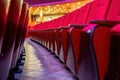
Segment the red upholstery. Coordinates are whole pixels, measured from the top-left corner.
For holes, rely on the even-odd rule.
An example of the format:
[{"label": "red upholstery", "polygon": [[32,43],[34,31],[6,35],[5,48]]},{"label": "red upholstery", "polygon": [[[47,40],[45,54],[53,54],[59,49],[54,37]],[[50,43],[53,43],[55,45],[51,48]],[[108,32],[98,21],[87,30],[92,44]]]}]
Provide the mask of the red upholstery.
[{"label": "red upholstery", "polygon": [[[110,52],[109,67],[107,76],[109,80],[119,80],[120,78],[119,74],[120,76],[120,67],[119,69],[120,65],[120,62],[119,64],[120,60],[120,54],[119,56],[120,52],[120,23],[116,25],[111,29],[111,41]],[[120,9],[119,7],[120,1],[120,0],[113,0],[111,4],[112,5],[114,6],[110,6],[110,8],[107,18],[107,20],[118,21],[120,21],[119,13]]]},{"label": "red upholstery", "polygon": [[[80,51],[80,42],[81,28],[71,28],[69,32],[70,34],[70,38],[68,39],[71,39],[66,41],[69,41],[69,46],[67,58],[67,64],[66,62],[67,65],[74,74],[76,74],[78,71],[78,64],[80,63],[78,63]],[[92,3],[90,3],[86,5],[81,8],[80,9],[78,14],[77,19],[75,22],[75,23],[80,24],[84,24],[87,18],[88,13]],[[80,18],[81,17],[83,18]]]},{"label": "red upholstery", "polygon": [[54,30],[55,29],[51,30],[51,51],[54,52],[55,52],[55,37]]},{"label": "red upholstery", "polygon": [[[80,57],[80,40],[81,40],[81,30],[83,30],[81,28],[72,28],[70,32],[70,36],[71,36],[71,42],[72,42],[73,53],[74,53],[73,55],[75,62],[72,62],[72,65],[71,66],[76,66],[74,68],[72,67],[71,71],[72,70],[72,72],[77,73],[78,72],[78,61],[79,61],[79,57]],[[78,37],[76,38],[76,37]],[[70,62],[69,63],[70,63]],[[73,63],[74,63],[74,64]]]},{"label": "red upholstery", "polygon": [[15,67],[18,56],[19,52],[18,53],[19,49],[20,43],[23,35],[22,35],[25,25],[24,27],[25,21],[27,10],[27,3],[23,3],[23,5],[20,18],[18,29],[16,39],[15,46],[12,59],[11,68],[14,68]]},{"label": "red upholstery", "polygon": [[112,0],[112,4],[111,2],[112,7],[111,5],[110,8],[109,12],[107,16],[107,20],[111,20],[120,21],[120,17],[118,16],[120,16],[119,12],[120,10],[119,6],[120,0]]},{"label": "red upholstery", "polygon": [[56,45],[57,49],[57,53],[55,54],[59,55],[61,46],[60,36],[61,38],[60,33],[60,29],[59,29],[57,30],[56,31],[55,35],[56,43],[57,47]]},{"label": "red upholstery", "polygon": [[[103,20],[103,19],[119,21],[120,20],[119,17],[119,0],[94,0],[94,2],[86,5],[79,9],[79,11],[76,11],[72,13],[66,14],[66,15],[55,20],[55,26],[54,24],[52,24],[54,21],[52,22],[45,23],[45,24],[47,27],[46,29],[51,28],[47,25],[51,24],[51,26],[60,29],[55,30],[54,35],[55,33],[55,51],[56,55],[59,55],[61,60],[67,64],[67,65],[74,74],[78,73],[77,76],[78,76],[80,80],[104,80],[105,76],[107,75],[108,67],[110,44],[110,28],[108,27],[95,24],[89,24],[89,23],[92,19],[96,19]],[[119,29],[120,28],[116,26],[120,26],[118,23],[111,31],[112,33],[112,41],[116,44],[112,44],[111,51],[116,51],[115,56],[112,52],[110,55],[114,56],[109,58],[111,58],[110,63],[109,73],[108,76],[110,80],[120,79],[119,76],[119,67],[117,66],[120,66],[119,61],[119,59],[115,57],[120,55],[118,55],[119,51],[119,42],[119,33],[120,35]],[[72,23],[79,24],[87,24],[87,27],[83,28],[81,32],[81,29],[79,28],[71,28],[69,31],[70,36],[68,39],[68,30],[60,30],[61,25],[62,26],[65,27],[69,27],[66,25],[70,24],[74,24]],[[38,36],[37,35],[36,37],[34,33],[34,39],[37,39]],[[50,40],[54,42],[51,36]],[[115,61],[117,61],[117,64],[115,64]],[[74,14],[78,14],[74,16],[73,17]],[[114,71],[114,72],[111,70],[112,68]],[[44,34],[45,33],[41,34],[44,35]],[[48,36],[50,36],[49,33]],[[113,66],[116,65],[116,67]],[[113,35],[114,33],[114,37]],[[118,50],[118,54],[117,52]],[[112,63],[113,61],[113,65]]]},{"label": "red upholstery", "polygon": [[[113,80],[117,79],[119,80],[120,78],[118,75],[120,74],[120,72],[118,68],[117,69],[117,65],[118,67],[120,64],[115,62],[119,61],[117,57],[120,55],[116,53],[119,53],[118,47],[116,46],[119,46],[119,43],[116,43],[120,40],[119,38],[120,36],[118,35],[119,33],[119,26],[120,28],[119,24],[117,25],[115,25],[115,27],[111,29],[112,33],[111,40],[111,49],[110,49],[111,51],[110,57],[109,70],[108,74],[109,80]],[[101,51],[103,50],[100,51],[104,54],[104,58],[103,56],[101,57],[100,57],[100,53],[97,57],[98,61],[97,63],[98,63],[99,72],[101,80],[103,77],[102,75],[105,75],[107,72],[108,67],[108,63],[109,55],[107,50],[110,50],[108,49],[104,50],[107,51],[105,54]],[[108,13],[107,19],[110,20],[118,21],[120,20],[119,15],[119,11],[120,9],[118,8],[120,1],[118,0],[112,0],[112,1],[109,12]],[[110,44],[107,43],[109,42],[107,38],[105,39],[107,39],[105,43],[108,44],[108,45],[105,45],[104,46],[105,48],[102,49],[108,48],[110,47],[107,47],[109,45],[110,46]],[[103,60],[104,60],[104,66],[102,61]],[[104,34],[102,37],[103,37],[106,35]],[[101,60],[100,58],[102,58],[102,60]],[[102,62],[102,66],[101,63],[101,61]],[[96,45],[98,46],[97,43]],[[116,67],[112,67],[115,66],[116,66]]]},{"label": "red upholstery", "polygon": [[93,4],[92,5],[91,9],[89,13],[88,18],[86,23],[88,24],[90,21],[90,20],[95,19],[100,20],[101,19],[105,19],[107,15],[107,13],[108,11],[112,0],[94,0]]},{"label": "red upholstery", "polygon": [[102,26],[104,27],[101,27],[95,30],[93,37],[93,40],[94,50],[96,54],[94,55],[96,55],[96,59],[97,61],[99,74],[100,80],[104,80],[105,75],[107,74],[108,68],[109,52],[110,54],[109,50],[110,52],[110,28],[106,27]]},{"label": "red upholstery", "polygon": [[[87,26],[87,27],[83,29],[82,35],[84,35],[81,38],[81,43],[82,43],[80,48],[81,48],[80,54],[82,55],[80,55],[79,68],[78,75],[79,79],[86,80],[86,79],[91,80],[91,79],[94,80],[104,80],[104,78],[107,72],[108,63],[109,55],[110,33],[110,28],[102,26],[99,28],[95,28],[98,26],[91,25]],[[88,24],[90,20],[95,19],[106,19],[106,16],[108,12],[110,6],[111,0],[107,0],[103,1],[95,0],[92,5],[90,12],[88,16],[87,22]],[[101,34],[103,34],[105,35],[100,37]],[[102,45],[105,44],[106,46]],[[106,58],[104,57],[107,56]],[[102,59],[103,57],[103,61]],[[84,69],[83,67],[84,65]],[[88,71],[86,71],[87,69]],[[89,71],[89,73],[87,72]],[[84,55],[85,54],[87,55]],[[87,58],[88,57],[90,58]],[[104,64],[101,64],[102,63]],[[87,76],[89,77],[86,77]]]},{"label": "red upholstery", "polygon": [[0,13],[0,27],[1,25],[0,30],[0,55],[2,55],[1,52],[2,45],[5,32],[6,28],[6,24],[8,12],[9,7],[10,3],[10,0],[1,0],[0,3],[0,9],[2,13]]},{"label": "red upholstery", "polygon": [[20,0],[11,0],[11,2],[8,14],[7,26],[6,31],[5,37],[3,43],[2,49],[2,53],[4,53],[4,55],[5,56],[1,57],[0,64],[1,65],[0,68],[0,76],[1,74],[0,79],[3,80],[7,80],[8,75],[11,63],[11,61],[13,53],[15,41],[17,31],[18,27],[19,20],[22,7],[22,2],[24,1]]},{"label": "red upholstery", "polygon": [[70,18],[68,23],[70,24],[74,24],[78,16],[78,14],[81,9],[78,9],[76,10],[71,13],[70,14]]},{"label": "red upholstery", "polygon": [[49,35],[48,33],[49,39],[49,48],[47,49],[51,50],[52,44],[52,32],[53,31],[49,30]]},{"label": "red upholstery", "polygon": [[46,48],[48,44],[48,31],[46,31]]},{"label": "red upholstery", "polygon": [[64,28],[62,29],[61,30],[61,40],[60,38],[61,42],[61,48],[59,56],[61,60],[65,63],[66,63],[68,50],[69,46],[69,42],[67,41],[69,41],[68,30],[70,28]]},{"label": "red upholstery", "polygon": [[80,8],[77,18],[75,22],[75,24],[85,24],[88,17],[88,15],[90,11],[92,3],[88,3],[88,4]]},{"label": "red upholstery", "polygon": [[69,13],[64,16],[64,20],[62,24],[62,26],[65,26],[63,27],[68,26],[68,24],[70,17],[70,13]]},{"label": "red upholstery", "polygon": [[107,77],[109,80],[116,80],[114,79],[118,80],[117,79],[119,80],[120,78],[119,73],[120,75],[120,67],[119,69],[120,65],[120,62],[119,64],[120,58],[119,59],[120,55],[119,56],[120,52],[120,49],[119,51],[120,47],[120,24],[117,25],[115,25],[111,30],[111,39],[110,52],[110,57],[109,61],[110,59],[109,63],[109,67]]},{"label": "red upholstery", "polygon": [[[66,30],[64,34],[64,30],[61,31],[61,34],[63,34],[63,35],[61,35],[62,42],[61,40],[62,44],[61,45],[60,55],[59,56],[60,56],[60,59],[64,62],[66,63],[66,60],[67,60],[68,46],[69,46],[68,40],[69,41],[68,38],[67,38],[68,36],[67,36],[68,32]],[[75,23],[76,22],[76,19],[79,15],[81,15],[81,14],[86,14],[87,15],[84,10],[84,13],[80,13],[80,11],[82,11],[82,9],[84,9],[87,10],[86,12],[88,13],[88,10],[90,6],[90,4],[86,6],[85,6],[86,7],[79,10],[77,10],[71,13],[69,13],[69,15],[67,14],[65,18],[68,16],[69,16],[70,19],[69,20],[68,22],[70,25],[71,23]],[[79,12],[79,14],[78,13]],[[80,19],[82,19],[80,18]],[[63,31],[63,33],[62,32]],[[85,17],[86,18],[86,17]],[[85,23],[85,22],[84,22]],[[63,59],[64,58],[64,59]]]},{"label": "red upholstery", "polygon": [[[24,42],[27,29],[28,21],[28,17],[29,13],[28,15],[29,11],[26,12],[26,13],[24,26],[22,34],[21,43],[20,44],[19,53],[21,53],[23,49],[23,46]],[[26,5],[28,4],[26,3],[25,3]],[[26,7],[28,7],[27,5]]]},{"label": "red upholstery", "polygon": [[120,35],[120,24],[118,24],[114,26],[111,30],[112,34],[115,35]]}]

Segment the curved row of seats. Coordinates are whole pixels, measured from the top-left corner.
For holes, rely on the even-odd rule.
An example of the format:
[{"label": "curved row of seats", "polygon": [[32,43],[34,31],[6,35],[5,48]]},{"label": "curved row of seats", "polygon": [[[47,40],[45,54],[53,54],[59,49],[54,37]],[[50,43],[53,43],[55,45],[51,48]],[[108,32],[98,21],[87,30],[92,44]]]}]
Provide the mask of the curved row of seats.
[{"label": "curved row of seats", "polygon": [[28,6],[27,3],[23,3],[23,0],[0,0],[0,11],[1,9],[0,18],[0,80],[7,80],[9,75],[9,71],[14,68],[15,68],[17,60],[18,59],[21,52],[21,48],[23,48],[23,43],[25,36],[26,30],[28,19],[28,14],[27,10]]},{"label": "curved row of seats", "polygon": [[120,80],[120,62],[119,64],[120,58],[120,49],[119,51],[120,45],[120,19],[119,15],[120,7],[119,9],[120,0],[94,0],[94,1],[87,4],[81,8],[76,10],[61,17],[57,19],[40,24],[36,25],[34,30],[29,30],[29,35],[32,40],[36,41],[44,46],[50,50],[58,56],[63,63],[65,63],[72,72],[79,77],[79,80]]}]

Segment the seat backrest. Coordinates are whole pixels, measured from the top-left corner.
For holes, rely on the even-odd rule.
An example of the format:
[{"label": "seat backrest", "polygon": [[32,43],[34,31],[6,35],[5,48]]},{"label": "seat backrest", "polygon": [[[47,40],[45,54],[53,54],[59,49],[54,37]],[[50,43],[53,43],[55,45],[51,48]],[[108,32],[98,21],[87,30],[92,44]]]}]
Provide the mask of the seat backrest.
[{"label": "seat backrest", "polygon": [[[29,12],[30,11],[27,11],[28,6],[27,3],[25,3],[26,7],[26,11],[25,15],[26,13],[25,17],[25,21],[23,26],[24,26],[22,34],[21,42],[20,43],[20,47],[19,45],[20,48],[18,53],[21,53],[21,50],[24,50],[22,49],[25,38],[26,33],[28,25],[27,27],[28,23],[29,16],[28,18]],[[38,33],[40,31],[37,31],[37,35]]]},{"label": "seat backrest", "polygon": [[86,23],[89,24],[90,20],[96,19],[101,20],[102,19],[106,19],[109,8],[111,4],[111,1],[113,0],[94,0],[93,4],[92,5],[87,19]]},{"label": "seat backrest", "polygon": [[85,24],[90,11],[92,5],[92,1],[91,3],[89,3],[84,6],[80,8],[77,18],[75,22],[75,24]]},{"label": "seat backrest", "polygon": [[[110,53],[109,66],[107,78],[110,80],[120,80],[120,23],[116,25],[111,29],[111,38]],[[120,22],[120,0],[112,0],[112,1],[109,12],[107,18],[107,20],[118,21]]]},{"label": "seat backrest", "polygon": [[20,17],[22,6],[22,0],[17,0],[19,1],[15,0],[14,1],[12,0],[11,3],[8,16],[7,25],[7,26],[6,30],[7,28],[4,41],[2,50],[4,54],[5,53],[6,55],[7,50],[8,50],[13,47],[10,46],[13,46],[14,41],[15,43],[15,38],[18,27]]},{"label": "seat backrest", "polygon": [[25,25],[24,27],[25,24],[25,20],[27,11],[27,7],[28,7],[27,3],[23,3],[21,14],[19,23],[18,28],[17,34],[16,37],[15,45],[14,49],[13,56],[11,64],[11,68],[14,68],[15,67],[18,56],[19,51],[18,53],[18,51],[22,37],[23,35],[21,34],[25,31],[24,30]]},{"label": "seat backrest", "polygon": [[64,26],[68,26],[68,24],[70,17],[70,13],[67,13],[64,17],[64,19],[62,25],[62,26],[66,27]]},{"label": "seat backrest", "polygon": [[[102,26],[102,27],[97,28],[93,27],[97,25],[91,24],[93,25],[90,25],[86,27],[81,31],[84,32],[80,35],[82,36],[81,39],[82,43],[81,41],[81,49],[80,54],[81,54],[80,58],[81,62],[80,61],[81,65],[79,65],[79,78],[84,80],[88,79],[89,80],[104,80],[105,74],[106,76],[108,61],[109,53],[109,49],[110,33],[110,28]],[[106,19],[107,17],[107,16],[111,3],[112,0],[94,0],[94,2],[93,2],[87,19],[86,24],[89,24],[90,20],[95,19]],[[92,31],[90,31],[94,28],[96,30]],[[83,65],[85,65],[84,67],[83,69]],[[90,73],[86,72],[89,71]],[[89,56],[89,58],[86,57]],[[93,31],[93,35],[92,33]],[[101,64],[102,63],[104,64]],[[82,77],[83,76],[85,77]],[[87,76],[89,77],[86,77]]]},{"label": "seat backrest", "polygon": [[119,3],[120,5],[120,0],[112,0],[112,4],[111,2],[112,7],[111,5],[107,16],[107,20],[111,20],[120,21],[120,10],[119,6],[120,8]]},{"label": "seat backrest", "polygon": [[77,17],[80,9],[78,9],[70,13],[70,18],[68,24],[74,24]]},{"label": "seat backrest", "polygon": [[22,7],[23,0],[11,0],[10,6],[8,14],[7,22],[6,27],[6,31],[3,43],[2,49],[3,57],[1,57],[0,64],[0,76],[1,74],[0,79],[3,80],[7,80],[8,75],[11,63],[11,61],[13,53],[15,41],[16,33],[17,33],[18,25],[20,17],[20,15]]},{"label": "seat backrest", "polygon": [[10,2],[10,0],[0,0],[0,11],[1,9],[0,18],[0,55],[2,55],[1,52],[2,45],[4,36],[5,34],[6,28],[6,24],[8,13]]}]

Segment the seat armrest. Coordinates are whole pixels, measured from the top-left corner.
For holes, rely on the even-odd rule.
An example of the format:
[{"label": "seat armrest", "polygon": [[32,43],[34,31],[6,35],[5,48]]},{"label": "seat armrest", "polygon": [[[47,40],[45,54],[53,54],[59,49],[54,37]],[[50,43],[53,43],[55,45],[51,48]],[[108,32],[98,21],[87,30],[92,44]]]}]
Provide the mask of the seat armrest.
[{"label": "seat armrest", "polygon": [[120,24],[120,21],[116,21],[108,20],[91,20],[90,23],[96,24],[104,26],[105,26],[109,27],[107,26],[111,27],[116,26],[114,25]]},{"label": "seat armrest", "polygon": [[70,24],[67,26],[72,27],[79,28],[83,28],[87,26],[88,25],[80,24]]}]

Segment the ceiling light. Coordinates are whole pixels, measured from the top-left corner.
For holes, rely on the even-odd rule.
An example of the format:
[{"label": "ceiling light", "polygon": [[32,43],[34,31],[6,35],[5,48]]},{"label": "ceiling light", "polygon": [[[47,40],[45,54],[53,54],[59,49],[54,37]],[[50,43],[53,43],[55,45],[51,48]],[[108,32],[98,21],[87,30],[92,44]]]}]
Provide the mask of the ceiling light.
[{"label": "ceiling light", "polygon": [[79,5],[80,5],[80,2],[76,3]]},{"label": "ceiling light", "polygon": [[51,7],[49,5],[46,7]]},{"label": "ceiling light", "polygon": [[53,8],[50,10],[53,11]]},{"label": "ceiling light", "polygon": [[55,6],[60,6],[58,4]]},{"label": "ceiling light", "polygon": [[76,7],[79,8],[80,8],[80,6]]},{"label": "ceiling light", "polygon": [[60,11],[63,12],[65,11]]},{"label": "ceiling light", "polygon": [[72,7],[75,7],[75,5],[72,5]]},{"label": "ceiling light", "polygon": [[69,6],[71,4],[68,3],[65,5]]},{"label": "ceiling light", "polygon": [[82,4],[83,7],[85,4]]},{"label": "ceiling light", "polygon": [[59,8],[60,10],[62,9],[60,8]]},{"label": "ceiling light", "polygon": [[65,8],[65,6],[62,7]]}]

